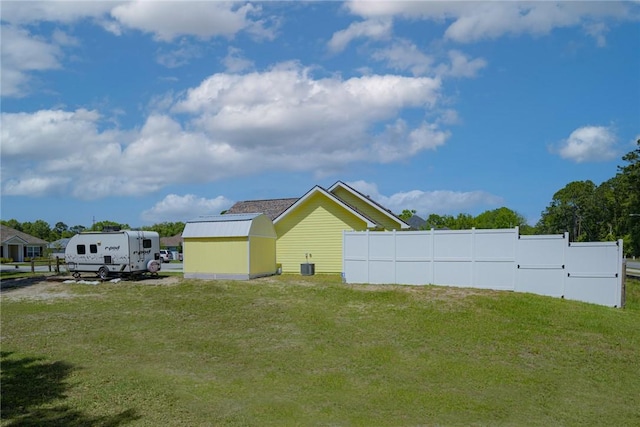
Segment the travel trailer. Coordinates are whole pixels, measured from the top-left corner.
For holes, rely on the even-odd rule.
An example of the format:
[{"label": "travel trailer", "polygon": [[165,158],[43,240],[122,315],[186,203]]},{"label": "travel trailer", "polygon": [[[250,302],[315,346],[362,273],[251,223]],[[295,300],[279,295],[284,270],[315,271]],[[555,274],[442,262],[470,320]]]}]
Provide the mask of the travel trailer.
[{"label": "travel trailer", "polygon": [[147,273],[156,274],[161,270],[160,246],[159,233],[148,231],[116,230],[117,231],[87,232],[77,234],[71,238],[66,247],[65,254],[65,260],[69,270],[76,278],[80,277],[80,273],[95,273],[103,280],[111,276],[134,275]]}]

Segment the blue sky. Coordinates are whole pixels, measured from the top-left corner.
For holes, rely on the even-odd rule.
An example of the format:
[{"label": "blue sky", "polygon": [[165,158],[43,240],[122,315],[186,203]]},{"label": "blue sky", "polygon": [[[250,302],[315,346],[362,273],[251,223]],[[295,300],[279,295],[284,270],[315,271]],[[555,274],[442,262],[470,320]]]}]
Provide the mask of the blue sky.
[{"label": "blue sky", "polygon": [[624,154],[634,149],[640,134],[640,2],[426,2],[228,2],[199,1],[69,2],[1,1],[1,216],[4,220],[62,222],[72,226],[107,220],[138,226],[188,220],[204,214],[217,214],[237,201],[301,196],[315,185],[328,187],[340,179],[398,213],[414,208],[419,215],[468,213],[473,215],[503,206],[521,213],[533,226],[556,192],[572,181],[589,179],[598,184],[614,176]]}]

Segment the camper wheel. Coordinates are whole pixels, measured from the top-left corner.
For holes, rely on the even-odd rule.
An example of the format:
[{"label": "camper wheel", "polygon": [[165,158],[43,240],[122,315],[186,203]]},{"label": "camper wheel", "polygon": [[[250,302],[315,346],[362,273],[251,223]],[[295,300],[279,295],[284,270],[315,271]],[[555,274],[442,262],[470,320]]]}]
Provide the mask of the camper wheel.
[{"label": "camper wheel", "polygon": [[103,266],[98,270],[98,275],[100,279],[105,280],[106,280],[109,274],[109,271],[107,267]]}]

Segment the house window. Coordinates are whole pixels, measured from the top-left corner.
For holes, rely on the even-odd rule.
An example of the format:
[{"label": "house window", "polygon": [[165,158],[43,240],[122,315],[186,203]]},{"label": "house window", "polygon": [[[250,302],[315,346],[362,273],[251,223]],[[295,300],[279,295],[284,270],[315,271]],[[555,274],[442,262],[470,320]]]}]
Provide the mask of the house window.
[{"label": "house window", "polygon": [[90,253],[95,253],[99,252],[97,250],[97,245],[95,244],[90,244]]},{"label": "house window", "polygon": [[42,248],[38,246],[27,246],[26,249],[26,257],[31,258],[40,257],[42,253]]},{"label": "house window", "polygon": [[152,247],[152,243],[151,239],[144,239],[143,242],[143,248],[147,249]]},{"label": "house window", "polygon": [[81,255],[86,254],[86,248],[84,244],[80,244],[78,245],[77,246],[77,254]]}]

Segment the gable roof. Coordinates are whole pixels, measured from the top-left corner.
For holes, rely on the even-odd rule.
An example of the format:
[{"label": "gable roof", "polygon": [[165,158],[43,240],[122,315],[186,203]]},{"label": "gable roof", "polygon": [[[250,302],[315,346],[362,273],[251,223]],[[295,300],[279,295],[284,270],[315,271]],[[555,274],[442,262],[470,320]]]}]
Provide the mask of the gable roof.
[{"label": "gable roof", "polygon": [[2,243],[7,242],[12,239],[16,239],[22,240],[23,244],[40,245],[46,245],[48,242],[44,240],[20,231],[14,229],[10,227],[0,224],[0,238]]},{"label": "gable roof", "polygon": [[352,207],[336,196],[321,187],[316,185],[304,195],[280,214],[273,220],[274,224],[278,222],[290,212],[294,210],[303,203],[315,194],[320,193],[344,208],[362,220],[367,224],[367,227],[375,227],[377,224],[369,218]]},{"label": "gable roof", "polygon": [[263,213],[270,219],[273,220],[297,201],[300,200],[297,198],[284,198],[280,199],[254,200],[236,202],[230,209],[225,212],[225,215],[234,214],[240,214]]},{"label": "gable roof", "polygon": [[[410,225],[394,214],[391,211],[372,199],[358,191],[341,181],[338,181],[330,187],[328,191],[332,193],[338,188],[342,188],[353,194],[355,196],[381,213],[394,221],[399,223],[402,229],[409,229]],[[355,206],[351,208],[356,209]]]},{"label": "gable roof", "polygon": [[409,218],[406,222],[410,225],[412,229],[419,230],[426,225],[426,221],[424,219],[417,215],[413,215],[413,216]]},{"label": "gable roof", "polygon": [[356,197],[396,223],[400,224],[401,229],[408,229],[412,227],[390,211],[390,210],[339,180],[327,190],[319,186],[315,186],[300,198],[289,198],[256,200],[252,200],[237,202],[228,210],[224,213],[226,215],[263,213],[275,223],[276,223],[302,203],[314,194],[319,192],[363,220],[370,228],[380,226],[376,222],[365,213],[352,204],[344,200],[332,191],[340,187],[344,189],[352,194]]}]

